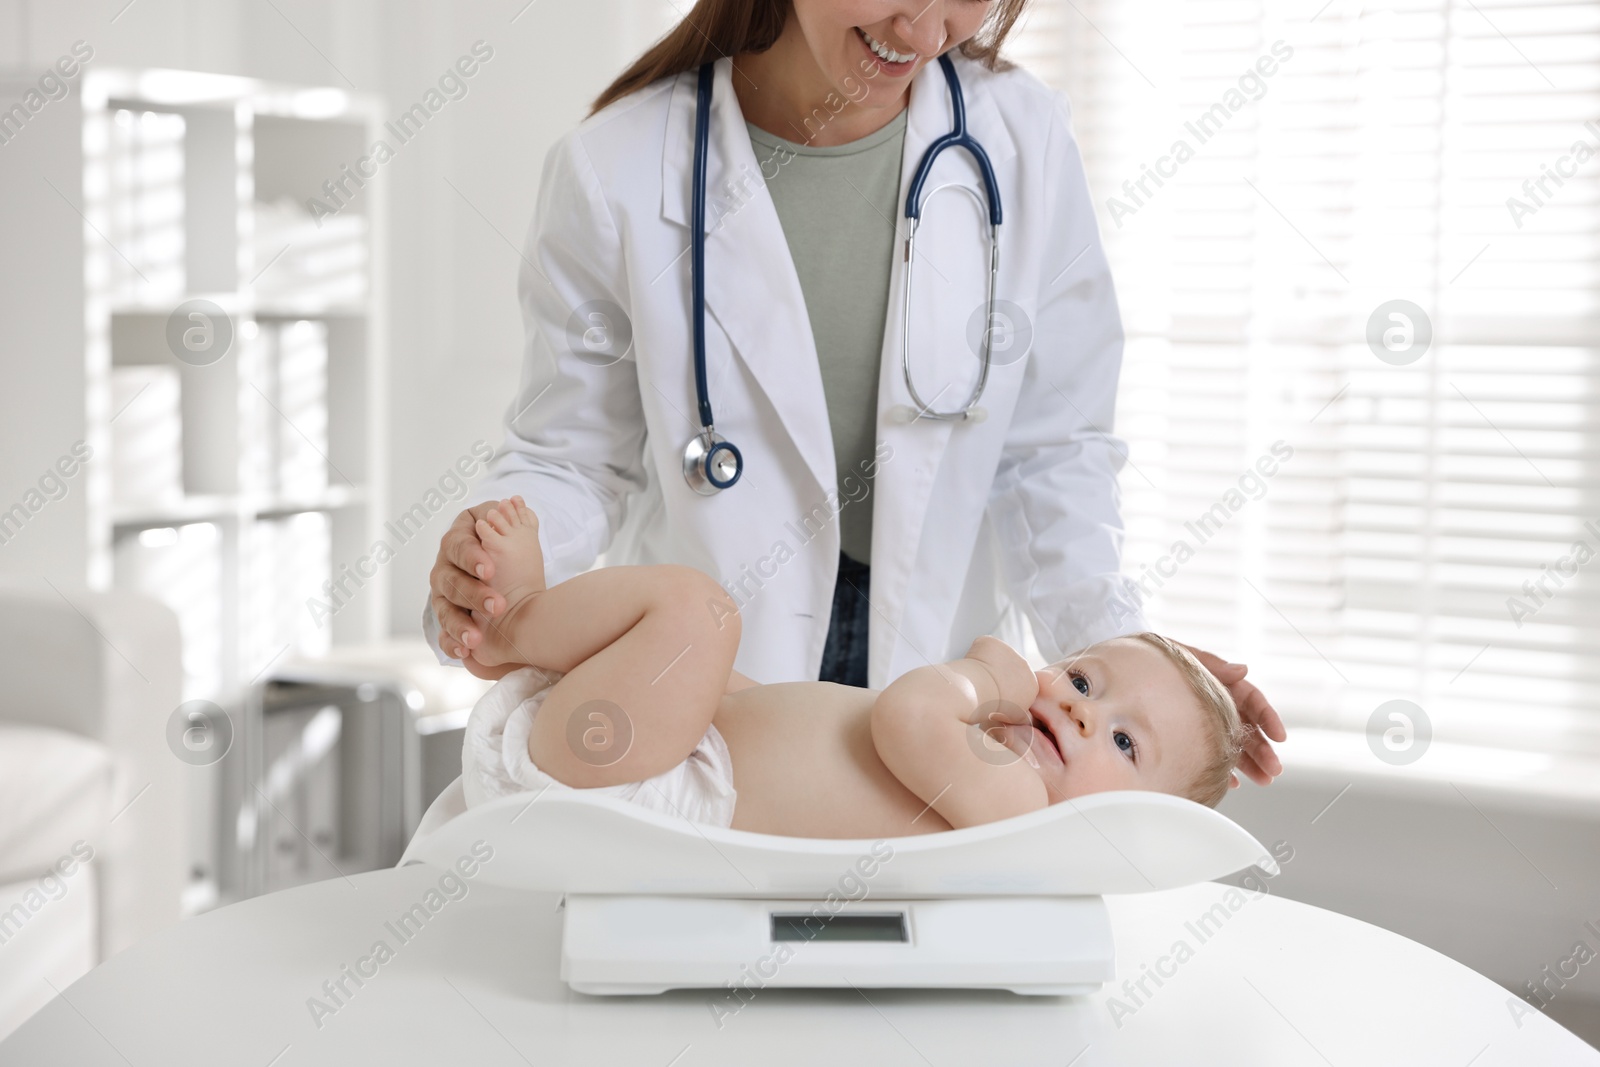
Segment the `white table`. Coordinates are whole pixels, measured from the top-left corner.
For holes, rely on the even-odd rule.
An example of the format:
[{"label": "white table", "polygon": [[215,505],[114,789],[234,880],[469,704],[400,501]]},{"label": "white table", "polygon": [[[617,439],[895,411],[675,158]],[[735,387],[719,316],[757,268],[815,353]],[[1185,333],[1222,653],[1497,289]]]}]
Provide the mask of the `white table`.
[{"label": "white table", "polygon": [[[627,1065],[633,1067],[776,1064],[1182,1065],[1531,1067],[1543,1064],[1600,1065],[1600,1054],[1542,1015],[1513,1020],[1505,989],[1415,942],[1346,917],[1264,894],[1227,897],[1228,887],[1207,883],[1167,892],[1108,898],[1117,936],[1119,977],[1135,978],[1158,965],[1169,975],[1136,1002],[1119,987],[1086,998],[1028,998],[1007,993],[766,990],[720,1021],[712,1003],[732,1004],[700,990],[651,997],[599,998],[573,994],[557,978],[560,918],[557,895],[524,893],[468,882],[466,895],[444,905],[404,944],[386,924],[424,899],[441,875],[432,867],[416,865],[323,881],[251,900],[191,919],[120,954],[75,983],[0,1046],[0,1064],[292,1067],[309,1064]],[[348,999],[317,1026],[306,1003],[382,939],[395,951]],[[1194,932],[1203,914],[1219,903],[1224,909],[1204,941]],[[1193,953],[1161,962],[1181,939]],[[1113,1020],[1113,996],[1134,1010]]]}]

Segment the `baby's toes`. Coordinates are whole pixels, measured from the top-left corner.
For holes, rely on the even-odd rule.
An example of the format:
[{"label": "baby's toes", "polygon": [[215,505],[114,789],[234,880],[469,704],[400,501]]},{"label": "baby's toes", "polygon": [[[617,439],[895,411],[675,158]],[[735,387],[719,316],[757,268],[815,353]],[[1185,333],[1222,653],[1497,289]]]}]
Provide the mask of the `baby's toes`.
[{"label": "baby's toes", "polygon": [[514,510],[508,501],[501,501],[489,512],[488,519],[496,530],[503,534],[510,534],[515,527]]},{"label": "baby's toes", "polygon": [[[481,542],[486,546],[492,545],[498,548],[504,535],[496,526],[492,525],[490,519],[480,518],[475,522],[475,530]],[[495,513],[491,512],[491,518]]]}]

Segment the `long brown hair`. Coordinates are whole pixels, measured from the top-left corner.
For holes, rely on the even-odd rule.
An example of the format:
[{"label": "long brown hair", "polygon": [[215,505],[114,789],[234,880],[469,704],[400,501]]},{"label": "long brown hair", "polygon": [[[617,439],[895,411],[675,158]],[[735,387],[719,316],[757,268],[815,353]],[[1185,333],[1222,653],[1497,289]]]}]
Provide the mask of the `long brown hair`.
[{"label": "long brown hair", "polygon": [[[710,59],[747,52],[763,52],[772,46],[785,26],[793,0],[699,0],[687,16],[616,79],[592,104],[591,115],[617,100],[661,78],[695,69]],[[978,33],[958,47],[963,55],[996,70],[1010,66],[998,53],[1028,0],[998,0]]]}]

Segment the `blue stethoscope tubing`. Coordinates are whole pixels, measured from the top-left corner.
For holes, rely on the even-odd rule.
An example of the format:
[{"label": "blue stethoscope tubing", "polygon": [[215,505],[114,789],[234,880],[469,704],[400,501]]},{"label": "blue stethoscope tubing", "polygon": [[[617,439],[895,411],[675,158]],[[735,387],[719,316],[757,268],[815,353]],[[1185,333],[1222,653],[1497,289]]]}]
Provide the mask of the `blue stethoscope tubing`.
[{"label": "blue stethoscope tubing", "polygon": [[[902,340],[902,368],[907,388],[916,407],[900,417],[903,422],[924,418],[952,421],[982,421],[985,412],[976,405],[984,390],[990,365],[1002,210],[1002,205],[991,162],[981,145],[967,132],[964,98],[954,64],[946,54],[938,58],[949,90],[953,120],[951,132],[930,143],[912,177],[904,206],[909,229],[905,247],[906,272]],[[951,147],[963,148],[972,156],[980,172],[986,200],[978,206],[986,209],[990,224],[990,254],[980,374],[964,407],[940,412],[922,400],[911,378],[909,349],[911,288],[915,237],[925,202],[944,188],[955,188],[978,198],[968,186],[957,184],[937,187],[924,198],[923,190],[938,154]],[[691,291],[693,354],[701,431],[690,440],[684,453],[684,474],[689,486],[702,495],[712,495],[737,483],[743,471],[743,460],[738,448],[715,432],[707,379],[705,344],[705,229],[706,181],[714,62],[707,62],[698,70],[691,217]]]},{"label": "blue stethoscope tubing", "polygon": [[716,433],[708,388],[705,349],[705,235],[706,171],[709,148],[709,129],[714,63],[706,63],[699,69],[693,167],[693,193],[691,209],[691,293],[693,346],[700,432],[690,439],[684,454],[684,475],[691,488],[703,495],[712,495],[735,484],[743,473],[743,459],[739,449]]}]

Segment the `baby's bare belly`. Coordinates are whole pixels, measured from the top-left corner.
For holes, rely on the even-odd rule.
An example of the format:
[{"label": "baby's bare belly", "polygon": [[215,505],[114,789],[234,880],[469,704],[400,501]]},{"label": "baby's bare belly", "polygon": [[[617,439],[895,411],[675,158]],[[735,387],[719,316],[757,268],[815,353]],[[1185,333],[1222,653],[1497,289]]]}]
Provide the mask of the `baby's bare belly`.
[{"label": "baby's bare belly", "polygon": [[757,832],[805,837],[880,838],[949,830],[949,824],[892,775],[877,754],[870,732],[870,711],[878,691],[823,682],[794,682],[754,686],[724,696],[713,722],[729,746],[737,799],[732,828]]}]

